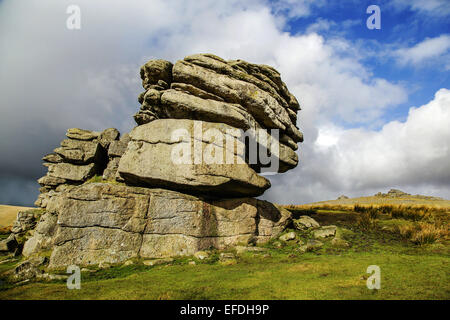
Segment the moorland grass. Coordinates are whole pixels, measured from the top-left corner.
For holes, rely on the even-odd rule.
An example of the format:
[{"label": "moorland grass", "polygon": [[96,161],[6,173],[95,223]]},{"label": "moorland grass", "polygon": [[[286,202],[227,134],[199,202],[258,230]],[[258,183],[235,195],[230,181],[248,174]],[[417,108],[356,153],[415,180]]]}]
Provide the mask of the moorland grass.
[{"label": "moorland grass", "polygon": [[[322,249],[316,252],[301,253],[297,250],[300,244],[292,242],[284,243],[280,249],[275,247],[276,239],[265,245],[265,251],[260,253],[248,252],[238,256],[236,264],[223,265],[218,262],[218,252],[213,252],[210,259],[201,261],[188,257],[176,259],[172,264],[149,267],[137,261],[131,266],[114,266],[108,269],[100,269],[93,273],[83,272],[81,290],[68,290],[64,281],[34,282],[23,285],[4,285],[0,292],[0,299],[446,299],[450,299],[449,266],[450,260],[448,238],[440,236],[433,238],[427,225],[436,226],[432,222],[418,221],[402,218],[393,218],[385,212],[376,216],[365,215],[372,221],[368,229],[359,223],[361,213],[350,211],[337,211],[317,210],[313,217],[322,225],[338,225],[338,236],[350,243],[351,248],[338,248],[333,246],[330,240],[325,240]],[[368,265],[378,265],[381,269],[381,289],[374,291],[366,288],[367,270]],[[302,241],[306,241],[310,234],[296,231]],[[14,264],[10,263],[0,267],[0,271],[12,268]],[[401,228],[410,228],[414,231],[402,235]],[[189,260],[196,261],[196,265],[188,264]]]},{"label": "moorland grass", "polygon": [[[392,252],[381,253],[375,252],[352,252],[337,254],[323,254],[307,253],[300,256],[273,256],[265,259],[260,255],[249,254],[241,258],[237,264],[228,266],[204,263],[195,265],[181,264],[153,267],[115,267],[111,278],[97,278],[92,275],[82,281],[81,290],[68,290],[64,282],[42,283],[37,282],[0,291],[0,299],[446,299],[450,298],[450,289],[448,281],[448,257],[434,254],[400,254]],[[366,270],[369,265],[378,265],[381,269],[381,289],[376,291],[369,290],[366,286],[367,275]]]}]

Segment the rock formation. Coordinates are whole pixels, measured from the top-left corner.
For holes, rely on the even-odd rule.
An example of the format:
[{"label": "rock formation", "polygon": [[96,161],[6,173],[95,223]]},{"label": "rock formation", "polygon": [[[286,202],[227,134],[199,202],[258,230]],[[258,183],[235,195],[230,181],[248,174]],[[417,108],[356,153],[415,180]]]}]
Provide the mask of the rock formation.
[{"label": "rock formation", "polygon": [[417,199],[428,200],[435,200],[439,201],[444,200],[444,198],[433,196],[420,195],[420,194],[413,195],[408,193],[406,193],[398,189],[391,189],[386,193],[379,192],[373,196],[375,196],[375,197],[396,198],[400,198],[405,197]]},{"label": "rock formation", "polygon": [[48,167],[48,173],[37,181],[41,186],[40,191],[41,193],[35,203],[36,206],[45,208],[49,198],[61,191],[69,190],[74,186],[79,185],[85,182],[94,175],[103,173],[109,178],[113,178],[116,176],[118,159],[128,143],[127,136],[119,140],[120,134],[118,130],[113,128],[107,129],[102,132],[96,132],[74,128],[68,130],[66,134],[68,138],[61,142],[61,146],[54,149],[54,153],[49,154],[43,157],[44,166]]},{"label": "rock formation", "polygon": [[227,61],[210,54],[191,55],[174,64],[164,60],[151,60],[140,69],[144,91],[138,98],[142,108],[133,116],[138,126],[121,137],[117,130],[112,128],[99,132],[77,129],[69,129],[61,145],[43,159],[49,172],[37,181],[42,185],[36,205],[43,209],[37,221],[30,219],[17,224],[17,231],[23,225],[35,227],[26,236],[23,253],[26,257],[37,256],[41,253],[51,251],[49,265],[56,268],[72,264],[84,265],[106,263],[120,263],[133,258],[156,258],[188,255],[211,248],[221,249],[239,244],[263,243],[279,235],[292,220],[289,212],[268,202],[251,198],[260,195],[270,187],[270,181],[261,174],[265,172],[284,172],[298,166],[297,143],[303,140],[302,134],[296,126],[297,112],[300,108],[298,101],[288,90],[277,71],[270,66],[253,64],[240,60]]},{"label": "rock formation", "polygon": [[[296,126],[297,112],[300,108],[298,101],[288,90],[277,71],[269,66],[252,64],[241,60],[226,61],[214,55],[208,54],[195,54],[173,64],[163,60],[150,60],[141,69],[142,84],[145,90],[138,99],[142,105],[139,111],[134,117],[139,126],[130,133],[132,143],[125,153],[118,170],[120,174],[125,180],[184,191],[188,189],[212,196],[259,196],[270,186],[270,182],[257,174],[264,166],[259,159],[252,159],[250,144],[256,145],[259,152],[267,150],[278,163],[277,172],[284,172],[297,166],[298,158],[296,153],[297,143],[303,141],[303,135]],[[220,154],[223,165],[208,166],[204,161],[195,162],[195,151],[191,152],[189,164],[177,165],[178,171],[174,172],[174,165],[161,166],[161,160],[169,157],[175,128],[188,130],[191,142],[202,140],[200,148],[207,151],[212,144],[216,144],[215,152]],[[219,142],[201,132],[220,131],[223,137],[219,137]],[[144,158],[152,158],[145,167],[136,165]],[[278,139],[274,138],[267,129],[277,129]],[[154,149],[163,150],[161,154],[154,153]],[[178,143],[186,143],[186,139],[180,139]],[[200,127],[195,135],[195,124]],[[224,159],[229,153],[231,160]],[[224,147],[223,139],[228,142]],[[230,167],[230,161],[236,163]],[[240,148],[243,143],[246,148]]]},{"label": "rock formation", "polygon": [[409,196],[411,195],[409,194],[397,189],[390,189],[387,193],[383,193],[379,192],[376,194],[374,195],[377,197],[385,197],[396,198],[400,197]]}]

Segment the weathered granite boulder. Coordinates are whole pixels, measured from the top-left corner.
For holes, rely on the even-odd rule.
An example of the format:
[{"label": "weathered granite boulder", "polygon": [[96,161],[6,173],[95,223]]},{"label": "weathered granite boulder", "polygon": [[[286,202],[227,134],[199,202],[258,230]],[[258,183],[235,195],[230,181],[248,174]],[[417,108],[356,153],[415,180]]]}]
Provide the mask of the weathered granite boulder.
[{"label": "weathered granite boulder", "polygon": [[259,175],[245,163],[245,146],[235,137],[233,128],[225,124],[204,122],[189,120],[164,119],[154,121],[145,125],[136,127],[130,134],[131,141],[119,164],[118,172],[123,179],[130,183],[185,191],[189,193],[201,193],[205,195],[225,197],[248,196],[256,196],[261,194],[270,186],[270,182],[265,178]]},{"label": "weathered granite boulder", "polygon": [[117,170],[119,165],[120,157],[112,157],[108,162],[107,166],[103,172],[103,179],[108,180],[115,179],[117,174]]},{"label": "weathered granite boulder", "polygon": [[[248,82],[216,72],[207,66],[209,65],[200,66],[194,62],[182,61],[178,61],[175,65],[173,70],[174,82],[180,82],[189,83],[205,91],[220,97],[226,101],[242,105],[256,119],[262,124],[270,128],[278,128],[284,130],[292,124],[287,111],[271,94]],[[217,62],[224,66],[228,66],[225,62]],[[210,61],[218,61],[211,58]]]},{"label": "weathered granite boulder", "polygon": [[50,164],[48,168],[48,173],[49,177],[77,182],[82,182],[94,174],[95,170],[95,164],[93,163],[86,165],[75,165],[68,163],[61,163],[57,164]]},{"label": "weathered granite boulder", "polygon": [[306,244],[302,245],[298,248],[300,252],[305,252],[314,251],[318,250],[322,248],[324,244],[320,241],[319,240],[309,239]]},{"label": "weathered granite boulder", "polygon": [[166,86],[171,83],[172,75],[172,63],[161,59],[157,60],[151,60],[141,67],[140,73],[142,81],[142,86],[146,89],[153,85],[157,85],[164,86],[164,82]]},{"label": "weathered granite boulder", "polygon": [[279,237],[280,240],[282,241],[286,241],[295,240],[296,238],[296,233],[294,232],[289,232]]},{"label": "weathered granite boulder", "polygon": [[7,239],[1,240],[0,241],[0,253],[11,252],[15,250],[17,248],[18,244],[18,243],[14,234],[10,234]]},{"label": "weathered granite boulder", "polygon": [[62,158],[64,162],[79,164],[85,164],[94,162],[95,158],[100,156],[99,143],[92,141],[83,141],[68,139],[66,139],[61,142],[61,147],[55,149],[54,152]]},{"label": "weathered granite boulder", "polygon": [[298,218],[293,220],[294,226],[299,230],[303,230],[320,228],[320,226],[318,222],[309,216],[303,215]]},{"label": "weathered granite boulder", "polygon": [[66,136],[71,139],[77,140],[81,140],[90,141],[95,139],[98,138],[98,137],[100,133],[98,132],[80,129],[78,128],[72,128],[67,130]]},{"label": "weathered granite boulder", "polygon": [[130,140],[129,134],[125,134],[119,139],[121,140],[115,140],[110,143],[108,150],[108,156],[111,158],[117,157],[121,157],[124,153]]},{"label": "weathered granite boulder", "polygon": [[19,211],[17,215],[16,221],[15,221],[11,230],[12,233],[16,234],[20,234],[33,229],[35,228],[36,224],[40,217],[41,212],[38,210],[30,209],[32,210]]},{"label": "weathered granite boulder", "polygon": [[41,218],[37,226],[33,237],[25,243],[23,254],[28,257],[37,254],[43,250],[53,249],[50,259],[50,267],[59,267],[71,264],[87,265],[103,263],[119,263],[134,257],[155,258],[191,255],[198,251],[210,248],[222,249],[238,244],[263,243],[279,235],[290,221],[290,212],[267,202],[251,198],[242,198],[223,200],[205,200],[201,198],[163,189],[153,189],[105,183],[89,183],[72,188],[69,192],[62,192],[50,199],[47,205],[47,212]]},{"label": "weathered granite boulder", "polygon": [[[166,90],[161,96],[161,107],[167,117],[173,119],[196,119],[209,122],[217,122],[220,118],[220,122],[235,128],[244,130],[251,135],[252,140],[258,140],[255,135],[262,133],[266,139],[261,139],[257,142],[264,147],[270,149],[270,146],[265,141],[271,137],[251,115],[241,105],[223,102],[210,99],[204,99],[176,90]],[[284,135],[283,138],[276,141],[278,153],[278,161],[280,161],[280,166],[277,172],[284,172],[297,166],[298,162],[298,157],[295,151],[297,146],[294,140],[288,136]],[[286,144],[282,142],[286,140]]]},{"label": "weathered granite boulder", "polygon": [[32,237],[25,242],[22,253],[26,257],[31,255],[33,253],[52,249],[54,244],[53,239],[56,229],[58,216],[52,212],[47,212],[40,217],[38,224],[37,224]]},{"label": "weathered granite boulder", "polygon": [[318,239],[323,238],[325,238],[333,236],[336,234],[337,227],[333,225],[328,225],[330,226],[324,226],[319,229],[313,231],[313,236]]}]

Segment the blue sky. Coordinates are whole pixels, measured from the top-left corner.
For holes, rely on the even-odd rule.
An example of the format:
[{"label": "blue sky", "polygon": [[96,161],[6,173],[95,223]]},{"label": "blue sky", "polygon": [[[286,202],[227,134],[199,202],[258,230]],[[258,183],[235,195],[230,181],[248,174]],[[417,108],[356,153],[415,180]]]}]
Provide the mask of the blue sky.
[{"label": "blue sky", "polygon": [[[148,60],[155,58],[175,61],[191,54],[210,52],[227,59],[239,59],[271,65],[279,70],[283,79],[302,105],[297,124],[304,133],[305,141],[298,149],[300,165],[287,173],[270,177],[273,186],[263,195],[266,199],[280,203],[302,203],[335,198],[342,194],[360,196],[398,188],[410,193],[450,197],[450,5],[448,0],[337,1],[325,0],[195,0],[2,0],[0,4],[0,143],[0,203],[31,205],[39,193],[37,179],[46,173],[40,159],[59,145],[68,127],[98,130],[114,127],[125,133],[135,126],[132,116],[139,108],[137,97],[142,90],[139,75],[139,67]],[[81,30],[67,30],[67,6],[76,4],[81,9]],[[368,5],[379,5],[381,12],[381,30],[369,30],[366,26]]]},{"label": "blue sky", "polygon": [[[438,37],[444,34],[450,34],[450,19],[448,14],[450,3],[447,3],[447,14],[438,8],[427,11],[414,9],[407,5],[397,5],[391,1],[318,1],[318,5],[312,4],[311,13],[307,16],[290,17],[283,30],[292,34],[306,34],[311,27],[319,21],[325,26],[315,31],[326,38],[342,37],[360,47],[361,62],[373,73],[374,77],[385,78],[403,85],[408,91],[408,100],[392,107],[383,116],[383,122],[395,120],[405,121],[410,107],[423,105],[432,99],[436,91],[450,85],[450,70],[442,66],[446,63],[440,57],[427,61],[426,65],[402,65],[386,52],[403,47],[412,47],[427,39]],[[379,5],[381,13],[381,29],[368,29],[365,22],[371,14],[367,14],[365,9],[371,5]],[[444,59],[448,66],[450,57],[448,53]],[[354,127],[355,125],[343,124],[347,127]],[[441,1],[443,6],[446,1]]]}]

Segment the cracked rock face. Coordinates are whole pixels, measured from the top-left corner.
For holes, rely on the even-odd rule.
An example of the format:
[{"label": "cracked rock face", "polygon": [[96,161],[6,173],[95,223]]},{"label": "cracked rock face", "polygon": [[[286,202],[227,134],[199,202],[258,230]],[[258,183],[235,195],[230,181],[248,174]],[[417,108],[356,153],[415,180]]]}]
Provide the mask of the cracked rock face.
[{"label": "cracked rock face", "polygon": [[54,248],[50,258],[50,266],[55,268],[71,264],[84,265],[104,263],[119,263],[134,257],[151,258],[191,255],[200,250],[211,248],[221,249],[240,243],[263,243],[274,237],[278,236],[289,222],[290,214],[286,209],[278,208],[268,202],[250,198],[208,201],[201,198],[173,191],[116,185],[105,183],[91,183],[75,187],[67,192],[63,192],[51,198],[47,205],[47,211],[38,224],[34,236],[25,243],[24,256],[30,256],[50,247]]}]

